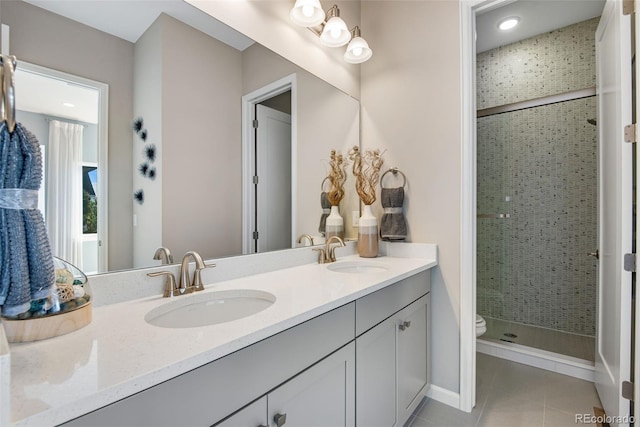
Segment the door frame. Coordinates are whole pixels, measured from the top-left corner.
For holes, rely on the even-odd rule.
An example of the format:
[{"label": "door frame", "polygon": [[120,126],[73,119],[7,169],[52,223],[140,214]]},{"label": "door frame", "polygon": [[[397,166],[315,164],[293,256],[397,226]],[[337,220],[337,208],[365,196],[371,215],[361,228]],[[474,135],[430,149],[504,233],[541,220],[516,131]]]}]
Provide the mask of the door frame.
[{"label": "door frame", "polygon": [[476,117],[477,113],[476,98],[476,62],[475,27],[476,15],[511,3],[516,0],[461,0],[460,7],[461,79],[461,140],[461,203],[460,296],[460,368],[459,409],[470,413],[476,402],[476,338],[475,333],[476,301],[476,235],[477,231],[476,216],[476,187],[477,183],[476,170]]},{"label": "door frame", "polygon": [[[469,413],[475,405],[476,393],[476,346],[475,327],[476,305],[476,234],[477,230],[476,217],[476,187],[477,183],[476,170],[476,64],[475,25],[476,15],[511,3],[517,0],[460,0],[461,88],[461,120],[462,124],[461,135],[461,222],[460,311],[460,395],[459,408]],[[636,352],[634,385],[637,396],[640,387],[640,361]],[[636,349],[640,348],[640,327],[637,326],[635,332]],[[640,232],[640,214],[636,219],[636,237]],[[639,50],[640,32],[635,32],[636,46]],[[636,298],[636,308],[640,310],[640,298]],[[636,100],[640,103],[640,91],[636,91]],[[640,119],[640,111],[636,111],[636,124]],[[636,177],[636,182],[640,187],[640,173]],[[636,157],[640,163],[640,150],[637,150]],[[640,71],[637,66],[636,74],[640,79]],[[637,411],[640,404],[636,400],[635,405]],[[640,319],[636,318],[636,324],[640,326]]]},{"label": "door frame", "polygon": [[79,86],[90,88],[98,91],[98,123],[97,127],[98,161],[98,190],[101,195],[98,205],[97,235],[98,239],[98,273],[108,271],[108,256],[109,252],[108,237],[108,154],[108,101],[109,85],[104,83],[23,61],[18,61],[18,68],[31,73],[67,82]]},{"label": "door frame", "polygon": [[247,94],[242,97],[242,254],[250,254],[253,240],[252,235],[253,214],[255,207],[253,195],[253,174],[254,154],[252,146],[254,137],[253,126],[253,113],[255,105],[287,91],[291,91],[291,210],[291,228],[292,248],[295,244],[296,216],[296,201],[297,187],[296,183],[297,169],[297,75],[293,73]]}]

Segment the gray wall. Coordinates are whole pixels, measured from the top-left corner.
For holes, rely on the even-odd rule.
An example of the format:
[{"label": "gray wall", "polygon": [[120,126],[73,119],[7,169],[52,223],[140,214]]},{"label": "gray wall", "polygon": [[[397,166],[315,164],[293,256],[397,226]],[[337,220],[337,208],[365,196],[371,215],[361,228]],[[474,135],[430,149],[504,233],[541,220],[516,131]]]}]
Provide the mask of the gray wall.
[{"label": "gray wall", "polygon": [[[243,93],[247,94],[292,73],[296,73],[297,81],[297,109],[298,117],[297,142],[296,215],[297,225],[296,236],[305,233],[317,236],[321,209],[320,203],[321,183],[329,172],[328,164],[331,150],[335,149],[345,154],[355,145],[359,145],[359,115],[360,105],[358,101],[289,61],[284,59],[263,46],[257,43],[243,51]],[[351,211],[359,211],[358,197],[355,191],[353,178],[350,173],[345,186],[345,196],[340,206],[345,225],[345,237],[357,237],[357,231],[351,224]]]},{"label": "gray wall", "polygon": [[[585,254],[597,248],[597,128],[586,121],[596,117],[596,99],[592,97],[478,119],[477,146],[478,160],[478,213],[510,212],[513,216],[508,220],[478,219],[477,284],[477,310],[482,315],[580,334],[595,335],[596,261]],[[598,22],[596,18],[478,55],[478,105],[482,108],[595,86],[595,32]]]},{"label": "gray wall", "polygon": [[109,151],[108,158],[109,174],[108,178],[109,194],[109,270],[116,270],[132,267],[132,195],[131,151],[132,135],[131,131],[133,84],[133,44],[23,2],[14,0],[2,0],[2,11],[1,22],[11,27],[11,53],[17,56],[18,61],[24,61],[109,84]]},{"label": "gray wall", "polygon": [[[138,221],[135,230],[135,267],[154,264],[152,257],[156,248],[162,245],[170,248],[177,256],[195,248],[205,259],[241,254],[241,103],[242,90],[241,56],[240,52],[163,13],[135,44],[135,116],[144,118],[144,126],[148,132],[147,144],[136,137],[133,146],[134,190],[143,189],[145,196],[144,204],[133,207]],[[157,159],[149,166],[156,167],[156,180],[143,177],[137,170],[144,161],[143,150],[149,143],[156,145]]]},{"label": "gray wall", "polygon": [[438,243],[439,265],[432,271],[431,356],[433,385],[455,394],[459,392],[460,368],[460,256],[461,222],[460,218],[461,172],[460,4],[456,1],[362,1],[362,33],[374,50],[373,57],[361,67],[362,120],[361,135],[363,149],[385,148],[385,167],[396,166],[407,175],[405,209],[409,232],[408,241]]},{"label": "gray wall", "polygon": [[[242,92],[241,53],[234,49],[168,16],[160,16],[163,20],[163,73],[162,77],[163,135],[163,242],[179,255],[193,248],[199,248],[203,257],[209,258],[241,254],[241,100]],[[185,171],[198,171],[198,179],[192,179]],[[175,85],[178,80],[189,82],[189,85]],[[199,64],[190,68],[188,64]]]},{"label": "gray wall", "polygon": [[[142,267],[160,263],[152,260],[155,250],[163,244],[162,235],[163,203],[162,195],[163,173],[162,161],[163,155],[162,73],[163,48],[162,43],[162,21],[158,18],[135,43],[133,78],[134,82],[133,117],[143,119],[143,129],[148,133],[146,143],[137,135],[133,136],[132,153],[133,163],[130,167],[133,175],[133,192],[143,191],[143,203],[134,202],[133,207],[134,220],[133,235],[133,252],[134,258],[133,267]],[[144,150],[149,143],[156,146],[156,160],[149,166],[156,168],[156,179],[152,180],[142,176],[139,171],[140,165],[146,161]]]}]

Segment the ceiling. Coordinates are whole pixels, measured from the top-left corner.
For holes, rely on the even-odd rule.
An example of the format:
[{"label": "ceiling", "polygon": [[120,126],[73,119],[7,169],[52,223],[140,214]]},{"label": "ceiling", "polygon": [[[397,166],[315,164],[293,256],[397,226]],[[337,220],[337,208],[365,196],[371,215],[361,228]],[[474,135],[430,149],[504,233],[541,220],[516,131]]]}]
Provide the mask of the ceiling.
[{"label": "ceiling", "polygon": [[163,12],[239,50],[243,50],[252,45],[253,41],[230,27],[211,17],[182,0],[34,0],[25,0],[26,2],[113,35],[133,43],[137,40],[156,19]]},{"label": "ceiling", "polygon": [[[241,51],[252,45],[253,41],[230,27],[211,17],[182,0],[25,0],[26,2],[128,41],[134,44],[160,14],[165,13]],[[16,90],[21,96],[16,97],[17,109],[90,123],[97,123],[98,115],[98,91],[67,82],[18,69],[16,73]],[[74,104],[74,107],[65,106],[65,104]]]},{"label": "ceiling", "polygon": [[26,71],[18,68],[15,73],[15,81],[16,93],[20,93],[16,98],[16,109],[25,111],[96,124],[98,120],[98,104],[99,94],[97,90],[81,86],[59,79],[43,76],[39,74]]},{"label": "ceiling", "polygon": [[[126,40],[134,44],[161,13],[165,13],[239,50],[244,50],[254,42],[250,39],[181,0],[24,0],[34,5]],[[599,16],[606,0],[518,0],[501,7],[488,10],[478,15],[476,20],[478,53]],[[17,73],[16,82],[20,103],[16,108],[92,123],[97,121],[97,92],[59,80],[46,78],[33,73]],[[497,26],[502,19],[517,15],[521,20],[517,27],[508,31],[500,31]],[[46,106],[36,109],[35,105],[43,105],[42,93],[52,94]],[[72,103],[76,107],[65,107],[63,103]]]},{"label": "ceiling", "polygon": [[[478,53],[502,46],[576,23],[590,19],[601,15],[606,0],[520,0],[511,2],[504,6],[487,11],[477,16],[476,21],[477,42],[476,49]],[[498,24],[502,19],[516,15],[520,20],[519,25],[510,30],[502,31],[498,29]]]}]

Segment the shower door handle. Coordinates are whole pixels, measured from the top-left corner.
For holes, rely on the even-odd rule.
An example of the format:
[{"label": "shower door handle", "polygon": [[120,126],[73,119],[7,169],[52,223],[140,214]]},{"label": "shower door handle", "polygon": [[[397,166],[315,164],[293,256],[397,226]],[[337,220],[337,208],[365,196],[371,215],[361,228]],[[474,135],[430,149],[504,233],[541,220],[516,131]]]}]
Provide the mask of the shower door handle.
[{"label": "shower door handle", "polygon": [[587,253],[588,256],[592,256],[597,259],[599,259],[599,251],[597,248],[594,252],[591,252]]},{"label": "shower door handle", "polygon": [[492,213],[490,214],[478,214],[477,217],[479,219],[490,219],[488,218],[495,219],[507,219],[511,217],[511,214],[507,213]]}]

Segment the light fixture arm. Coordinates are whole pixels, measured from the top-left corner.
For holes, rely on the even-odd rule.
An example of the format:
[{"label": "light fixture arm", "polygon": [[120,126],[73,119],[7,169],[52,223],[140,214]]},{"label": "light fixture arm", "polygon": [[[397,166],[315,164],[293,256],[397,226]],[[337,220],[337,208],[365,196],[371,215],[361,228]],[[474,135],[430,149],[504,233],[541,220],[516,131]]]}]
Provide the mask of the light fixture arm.
[{"label": "light fixture arm", "polygon": [[340,11],[337,5],[334,5],[326,11],[325,17],[324,21],[317,26],[307,27],[310,31],[314,33],[318,37],[320,37],[323,31],[325,26],[330,18],[335,17],[340,17]]},{"label": "light fixture arm", "polygon": [[337,5],[334,4],[331,8],[327,10],[326,15],[325,24],[330,18],[335,17],[340,17],[340,11]]}]

